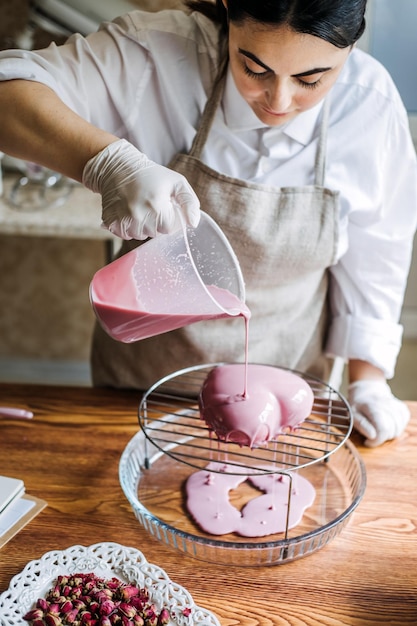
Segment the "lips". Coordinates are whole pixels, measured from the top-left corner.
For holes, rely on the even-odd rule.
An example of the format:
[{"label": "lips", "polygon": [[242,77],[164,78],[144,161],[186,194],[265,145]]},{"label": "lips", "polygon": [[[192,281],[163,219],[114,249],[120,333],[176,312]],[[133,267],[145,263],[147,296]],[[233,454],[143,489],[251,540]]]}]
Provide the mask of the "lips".
[{"label": "lips", "polygon": [[267,114],[276,117],[285,117],[291,114],[291,111],[285,112],[275,112],[265,108],[266,107],[262,107],[263,111]]}]

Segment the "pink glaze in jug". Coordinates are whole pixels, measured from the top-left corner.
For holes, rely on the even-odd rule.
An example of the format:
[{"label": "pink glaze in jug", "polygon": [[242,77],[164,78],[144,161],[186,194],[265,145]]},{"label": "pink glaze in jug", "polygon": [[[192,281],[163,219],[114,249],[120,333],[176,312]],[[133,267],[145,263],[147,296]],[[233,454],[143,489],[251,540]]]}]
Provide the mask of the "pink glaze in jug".
[{"label": "pink glaze in jug", "polygon": [[101,269],[95,274],[90,286],[90,299],[97,318],[104,329],[110,336],[119,341],[129,343],[179,328],[198,321],[241,315],[248,320],[250,313],[244,302],[245,298],[244,283],[238,261],[229,243],[219,227],[208,215],[203,212],[197,229],[183,225],[182,229],[168,235],[160,235],[139,246]]}]

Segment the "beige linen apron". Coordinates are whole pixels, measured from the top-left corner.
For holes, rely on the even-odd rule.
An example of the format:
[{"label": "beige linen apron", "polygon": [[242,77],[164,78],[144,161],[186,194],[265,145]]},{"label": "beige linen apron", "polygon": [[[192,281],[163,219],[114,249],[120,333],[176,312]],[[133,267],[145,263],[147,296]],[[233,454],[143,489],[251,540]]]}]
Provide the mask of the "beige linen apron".
[{"label": "beige linen apron", "polygon": [[[200,126],[189,154],[178,154],[169,166],[186,176],[200,199],[202,208],[217,222],[229,240],[240,262],[246,286],[246,301],[252,313],[249,330],[249,361],[292,368],[322,377],[326,376],[326,360],[322,354],[327,324],[327,307],[328,267],[335,262],[338,232],[338,192],[324,188],[327,119],[328,103],[324,104],[315,165],[315,186],[277,188],[248,182],[223,175],[204,164],[200,157],[223,91],[225,71],[215,85],[204,110]],[[204,363],[244,361],[245,335],[243,318],[239,317],[198,323],[132,344],[124,344],[111,339],[97,324],[94,332],[92,358],[93,385],[146,389],[161,378],[180,369]],[[123,242],[122,254],[139,243]]]}]

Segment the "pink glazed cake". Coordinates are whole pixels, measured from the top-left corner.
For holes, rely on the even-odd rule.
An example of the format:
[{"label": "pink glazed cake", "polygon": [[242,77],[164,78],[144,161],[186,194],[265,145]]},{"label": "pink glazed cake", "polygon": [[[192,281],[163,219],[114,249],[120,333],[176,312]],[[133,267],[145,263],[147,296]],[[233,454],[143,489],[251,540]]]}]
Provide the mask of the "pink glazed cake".
[{"label": "pink glazed cake", "polygon": [[219,366],[210,371],[203,384],[199,397],[200,414],[210,430],[215,432],[220,440],[236,443],[242,446],[257,447],[277,437],[286,429],[293,429],[299,426],[311,413],[314,397],[311,387],[299,376],[291,372],[271,366],[249,364],[246,372],[244,364],[228,364]]}]

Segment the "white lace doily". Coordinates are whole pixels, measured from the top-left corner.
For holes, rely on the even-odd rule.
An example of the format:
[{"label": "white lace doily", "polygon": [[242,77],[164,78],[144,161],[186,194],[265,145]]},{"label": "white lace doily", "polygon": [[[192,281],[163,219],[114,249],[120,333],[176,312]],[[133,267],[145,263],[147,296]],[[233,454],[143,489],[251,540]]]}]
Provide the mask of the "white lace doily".
[{"label": "white lace doily", "polygon": [[195,605],[191,595],[185,588],[172,582],[164,570],[158,566],[150,564],[139,550],[114,543],[99,543],[88,547],[77,545],[62,551],[52,551],[45,554],[38,560],[30,561],[22,571],[11,580],[9,589],[0,595],[0,626],[29,626],[23,617],[34,605],[39,597],[44,597],[58,575],[78,573],[92,573],[103,578],[115,577],[125,582],[135,583],[142,588],[147,587],[152,601],[159,610],[163,607],[169,608],[172,618],[169,626],[220,626],[218,619],[210,612]]}]

